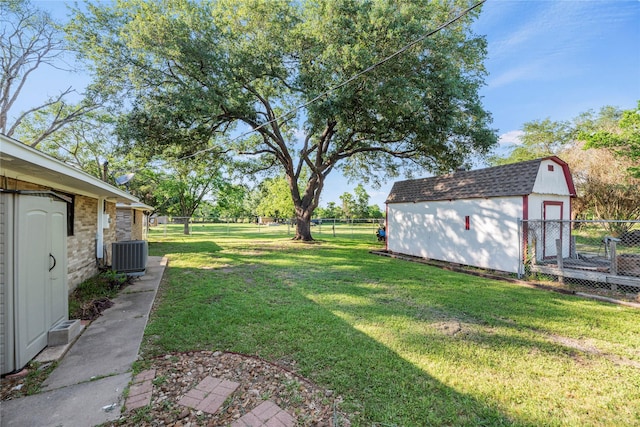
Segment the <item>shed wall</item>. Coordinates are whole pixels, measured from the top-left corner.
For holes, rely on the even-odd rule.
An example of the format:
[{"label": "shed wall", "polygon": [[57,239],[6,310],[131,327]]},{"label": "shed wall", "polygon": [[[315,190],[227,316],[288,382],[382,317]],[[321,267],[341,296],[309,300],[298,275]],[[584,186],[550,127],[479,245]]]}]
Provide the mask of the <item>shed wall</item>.
[{"label": "shed wall", "polygon": [[528,202],[529,206],[527,219],[532,220],[539,220],[544,219],[543,215],[544,209],[544,202],[562,202],[563,206],[563,219],[568,220],[570,219],[571,211],[571,198],[567,196],[548,194],[532,194],[528,196]]},{"label": "shed wall", "polygon": [[[388,249],[393,252],[491,269],[517,273],[520,259],[518,219],[522,218],[523,197],[505,197],[499,198],[389,204],[387,221]],[[469,219],[469,230],[465,229],[467,215]]]},{"label": "shed wall", "polygon": [[[78,284],[95,275],[99,272],[96,260],[96,240],[98,205],[98,199],[85,196],[76,195],[74,201],[74,235],[67,237],[68,277],[69,292],[73,291]],[[111,219],[109,227],[104,229],[104,243],[106,250],[105,262],[111,262],[111,243],[116,241],[116,204],[112,202],[106,202],[106,212]],[[56,187],[45,187],[31,183],[7,178],[7,188],[13,190],[52,190],[56,191]]]},{"label": "shed wall", "polygon": [[9,231],[9,218],[7,212],[10,206],[9,200],[11,196],[6,194],[0,194],[0,294],[0,372],[8,372],[14,369],[12,365],[8,367],[9,359],[9,355],[13,352],[12,348],[8,347],[8,339],[11,326],[10,309],[11,292],[8,286],[10,262],[9,257],[9,249],[11,234]]},{"label": "shed wall", "polygon": [[532,193],[568,196],[570,193],[562,166],[552,160],[543,160],[540,165],[540,167],[534,184]]}]

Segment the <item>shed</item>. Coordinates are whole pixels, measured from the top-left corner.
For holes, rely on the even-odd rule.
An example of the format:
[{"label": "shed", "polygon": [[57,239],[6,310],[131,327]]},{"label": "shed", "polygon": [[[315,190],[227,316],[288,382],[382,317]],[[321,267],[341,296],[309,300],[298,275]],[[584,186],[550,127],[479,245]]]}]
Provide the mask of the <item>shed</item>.
[{"label": "shed", "polygon": [[21,368],[48,344],[50,332],[68,320],[68,294],[81,282],[95,275],[109,261],[111,243],[116,240],[116,203],[139,203],[137,198],[72,166],[66,164],[20,142],[0,134],[0,283],[0,373],[4,374]]},{"label": "shed", "polygon": [[[553,156],[529,161],[469,171],[460,171],[446,175],[395,182],[387,199],[387,250],[396,253],[495,270],[518,273],[524,252],[521,246],[522,220],[569,220],[571,216],[571,200],[576,194],[568,164],[557,157]],[[555,238],[541,243],[547,256],[556,256]],[[563,239],[568,244],[561,250],[568,255],[570,239]]]}]

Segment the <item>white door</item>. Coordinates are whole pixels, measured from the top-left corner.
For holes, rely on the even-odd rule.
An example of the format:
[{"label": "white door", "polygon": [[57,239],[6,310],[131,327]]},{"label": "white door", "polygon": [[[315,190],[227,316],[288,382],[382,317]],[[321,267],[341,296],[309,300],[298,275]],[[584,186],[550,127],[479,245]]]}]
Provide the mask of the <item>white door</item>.
[{"label": "white door", "polygon": [[49,329],[58,322],[67,318],[68,297],[66,277],[66,203],[49,198],[22,195],[18,197],[16,238],[16,268],[15,315],[16,367],[22,367],[46,346]]},{"label": "white door", "polygon": [[544,221],[543,225],[544,229],[543,237],[544,243],[544,258],[555,257],[557,256],[556,239],[562,239],[562,227],[561,223],[563,212],[563,202],[547,201],[543,203],[543,217]]}]

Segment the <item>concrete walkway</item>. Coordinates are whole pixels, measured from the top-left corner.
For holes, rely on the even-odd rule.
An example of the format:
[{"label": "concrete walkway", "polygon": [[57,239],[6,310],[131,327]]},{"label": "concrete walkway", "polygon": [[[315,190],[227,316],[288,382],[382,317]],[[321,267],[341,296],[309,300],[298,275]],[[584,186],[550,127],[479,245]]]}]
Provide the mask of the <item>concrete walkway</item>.
[{"label": "concrete walkway", "polygon": [[[167,260],[160,257],[149,257],[146,274],[122,291],[114,300],[114,305],[89,325],[65,354],[62,348],[56,347],[45,350],[38,359],[46,352],[61,360],[43,384],[42,393],[0,403],[0,426],[89,427],[120,419],[123,403],[129,412],[150,404],[154,388],[155,369],[141,372],[132,380],[131,367],[137,358],[144,331]],[[207,377],[177,402],[179,405],[212,414],[218,411],[224,402],[238,387],[237,383],[212,377]],[[231,427],[293,427],[296,423],[295,418],[271,401],[265,401],[234,422]],[[129,393],[125,403],[122,393],[131,382]]]},{"label": "concrete walkway", "polygon": [[145,275],[134,281],[133,285],[126,288],[114,299],[114,305],[89,325],[43,384],[43,391],[39,394],[0,403],[0,426],[49,426],[64,427],[91,426],[118,419],[122,405],[122,393],[131,380],[131,366],[136,359],[152,305],[166,265],[166,259],[161,257],[149,257]]}]

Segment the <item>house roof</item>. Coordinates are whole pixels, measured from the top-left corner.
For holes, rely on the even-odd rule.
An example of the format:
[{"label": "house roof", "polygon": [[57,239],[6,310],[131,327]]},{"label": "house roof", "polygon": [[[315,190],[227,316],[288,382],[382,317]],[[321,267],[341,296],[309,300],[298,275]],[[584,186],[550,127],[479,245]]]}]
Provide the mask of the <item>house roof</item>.
[{"label": "house roof", "polygon": [[397,203],[448,200],[475,198],[502,197],[527,195],[532,193],[541,162],[545,160],[551,160],[559,164],[563,169],[571,196],[575,196],[575,191],[567,163],[556,157],[552,156],[523,162],[469,171],[459,171],[451,174],[426,178],[401,181],[395,183],[385,203]]},{"label": "house roof", "polygon": [[136,197],[76,168],[58,160],[16,140],[0,134],[0,176],[3,176],[40,185],[61,191],[95,198],[104,197],[118,202],[133,203],[140,202]]},{"label": "house roof", "polygon": [[140,202],[136,202],[138,203],[117,203],[116,206],[117,209],[126,209],[139,210],[152,212],[156,209],[153,207]]}]

